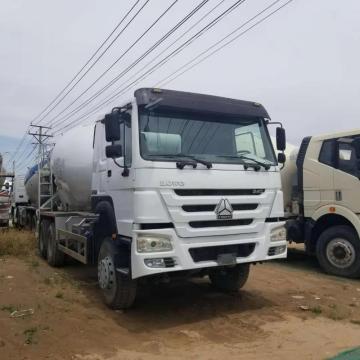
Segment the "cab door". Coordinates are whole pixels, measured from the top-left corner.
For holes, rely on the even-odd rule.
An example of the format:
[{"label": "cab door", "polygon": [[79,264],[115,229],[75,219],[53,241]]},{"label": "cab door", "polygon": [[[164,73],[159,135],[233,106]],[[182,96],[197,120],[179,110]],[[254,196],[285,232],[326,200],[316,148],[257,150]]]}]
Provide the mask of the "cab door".
[{"label": "cab door", "polygon": [[122,156],[115,159],[107,158],[107,193],[112,199],[114,208],[118,231],[120,235],[132,237],[133,212],[133,191],[134,187],[133,183],[134,179],[134,172],[132,166],[132,138],[131,133],[132,129],[131,122],[131,109],[128,112],[130,116],[128,120],[120,120],[120,140],[113,143],[122,146]]},{"label": "cab door", "polygon": [[352,143],[354,139],[350,138],[342,138],[337,141],[334,177],[334,186],[336,203],[345,207],[346,207],[355,213],[360,213],[360,182],[359,178],[360,176],[359,161]]}]

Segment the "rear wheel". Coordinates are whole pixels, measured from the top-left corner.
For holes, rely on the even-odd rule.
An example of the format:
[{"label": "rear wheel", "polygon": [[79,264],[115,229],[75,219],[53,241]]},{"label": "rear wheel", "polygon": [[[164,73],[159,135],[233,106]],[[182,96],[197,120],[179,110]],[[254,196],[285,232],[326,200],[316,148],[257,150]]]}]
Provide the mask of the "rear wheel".
[{"label": "rear wheel", "polygon": [[32,215],[28,212],[26,215],[26,219],[25,228],[26,230],[30,230],[31,232],[32,228]]},{"label": "rear wheel", "polygon": [[328,273],[334,275],[346,277],[355,278],[360,276],[360,241],[358,236],[354,229],[349,226],[343,225],[331,227],[324,231],[320,236],[317,242],[316,253],[320,266]]},{"label": "rear wheel", "polygon": [[132,279],[128,276],[122,274],[116,271],[116,267],[115,258],[118,251],[110,239],[105,239],[101,246],[98,259],[98,282],[103,294],[105,303],[112,309],[125,309],[131,307],[135,300],[137,288],[137,281]]},{"label": "rear wheel", "polygon": [[250,264],[240,264],[234,267],[214,268],[209,275],[210,280],[213,287],[221,291],[228,292],[235,292],[242,288],[245,284],[248,278],[250,269]]},{"label": "rear wheel", "polygon": [[49,225],[49,221],[47,220],[42,220],[40,223],[39,227],[38,242],[38,250],[41,257],[45,259],[47,258],[47,233]]},{"label": "rear wheel", "polygon": [[48,226],[47,235],[47,245],[46,243],[47,251],[47,260],[49,264],[50,265],[56,267],[62,266],[64,262],[64,253],[59,250],[57,246],[56,238],[55,225],[52,221]]},{"label": "rear wheel", "polygon": [[36,229],[37,219],[36,214],[32,214],[30,218],[30,230],[35,231],[36,231]]}]

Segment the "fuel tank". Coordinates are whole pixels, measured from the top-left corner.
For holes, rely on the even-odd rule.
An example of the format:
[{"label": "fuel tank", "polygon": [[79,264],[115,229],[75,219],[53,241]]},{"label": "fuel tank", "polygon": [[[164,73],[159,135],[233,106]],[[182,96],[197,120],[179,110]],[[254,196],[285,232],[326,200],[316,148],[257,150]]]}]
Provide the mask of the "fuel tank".
[{"label": "fuel tank", "polygon": [[91,187],[92,171],[93,143],[94,125],[88,125],[84,126],[79,126],[72,129],[55,139],[55,146],[52,152],[51,157],[50,165],[56,187],[56,189],[64,210],[69,211],[88,211],[91,207]]}]

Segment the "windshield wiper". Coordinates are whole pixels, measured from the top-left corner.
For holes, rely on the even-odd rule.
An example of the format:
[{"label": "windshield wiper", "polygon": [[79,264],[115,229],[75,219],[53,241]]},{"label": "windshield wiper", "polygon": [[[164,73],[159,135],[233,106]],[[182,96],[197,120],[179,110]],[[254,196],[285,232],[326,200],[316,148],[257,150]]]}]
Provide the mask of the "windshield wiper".
[{"label": "windshield wiper", "polygon": [[[149,154],[148,156],[154,157],[156,156],[170,158],[176,159],[178,160],[176,164],[178,169],[183,169],[185,166],[190,165],[194,167],[192,168],[196,168],[198,163],[205,165],[208,169],[212,168],[212,163],[208,161],[200,159],[196,157],[190,155],[179,153],[177,154]],[[186,158],[186,160],[178,159],[179,158]]]},{"label": "windshield wiper", "polygon": [[[271,165],[269,164],[264,163],[253,158],[242,155],[237,156],[233,155],[217,155],[225,158],[229,158],[240,159],[249,160],[254,162],[255,164],[253,164],[244,163],[244,168],[246,169],[249,167],[254,167],[254,165],[256,164],[262,166],[266,170],[268,171],[271,167]],[[256,168],[255,168],[255,170],[260,170]]]},{"label": "windshield wiper", "polygon": [[[181,154],[176,154],[179,156],[183,157],[188,158],[198,163],[205,165],[208,169],[212,168],[212,163],[208,161],[200,159],[191,155]],[[179,163],[178,161],[177,166],[177,167],[181,169],[185,166],[180,167]]]}]

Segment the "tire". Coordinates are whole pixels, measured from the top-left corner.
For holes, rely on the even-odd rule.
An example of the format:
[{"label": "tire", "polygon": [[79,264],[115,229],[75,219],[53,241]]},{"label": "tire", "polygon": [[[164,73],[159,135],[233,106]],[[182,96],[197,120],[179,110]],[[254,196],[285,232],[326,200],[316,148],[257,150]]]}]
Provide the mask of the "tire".
[{"label": "tire", "polygon": [[54,222],[51,222],[48,227],[47,232],[47,242],[46,246],[47,248],[47,260],[48,264],[54,267],[59,267],[63,265],[64,261],[64,253],[60,251],[57,247],[56,239],[55,226]]},{"label": "tire", "polygon": [[32,228],[32,216],[29,212],[27,215],[26,213],[26,221],[25,228],[26,230],[30,230],[31,232]]},{"label": "tire", "polygon": [[244,286],[248,278],[250,269],[250,264],[241,264],[234,267],[217,268],[210,272],[209,277],[212,285],[215,289],[226,292],[236,292]]},{"label": "tire", "polygon": [[316,254],[320,265],[325,272],[329,274],[343,277],[354,278],[360,277],[360,243],[359,238],[354,229],[349,226],[343,225],[335,226],[329,228],[322,233],[319,238],[316,245]]},{"label": "tire", "polygon": [[103,242],[100,249],[98,259],[98,280],[100,288],[101,288],[106,305],[113,309],[125,309],[131,307],[135,301],[137,289],[137,281],[130,278],[116,271],[115,257],[118,251],[112,242],[110,238],[106,238]]},{"label": "tire", "polygon": [[47,234],[49,225],[49,221],[47,220],[42,220],[40,223],[39,227],[38,242],[38,248],[39,254],[42,258],[47,259]]},{"label": "tire", "polygon": [[32,231],[36,231],[37,218],[35,214],[34,214],[30,216],[30,230]]}]

